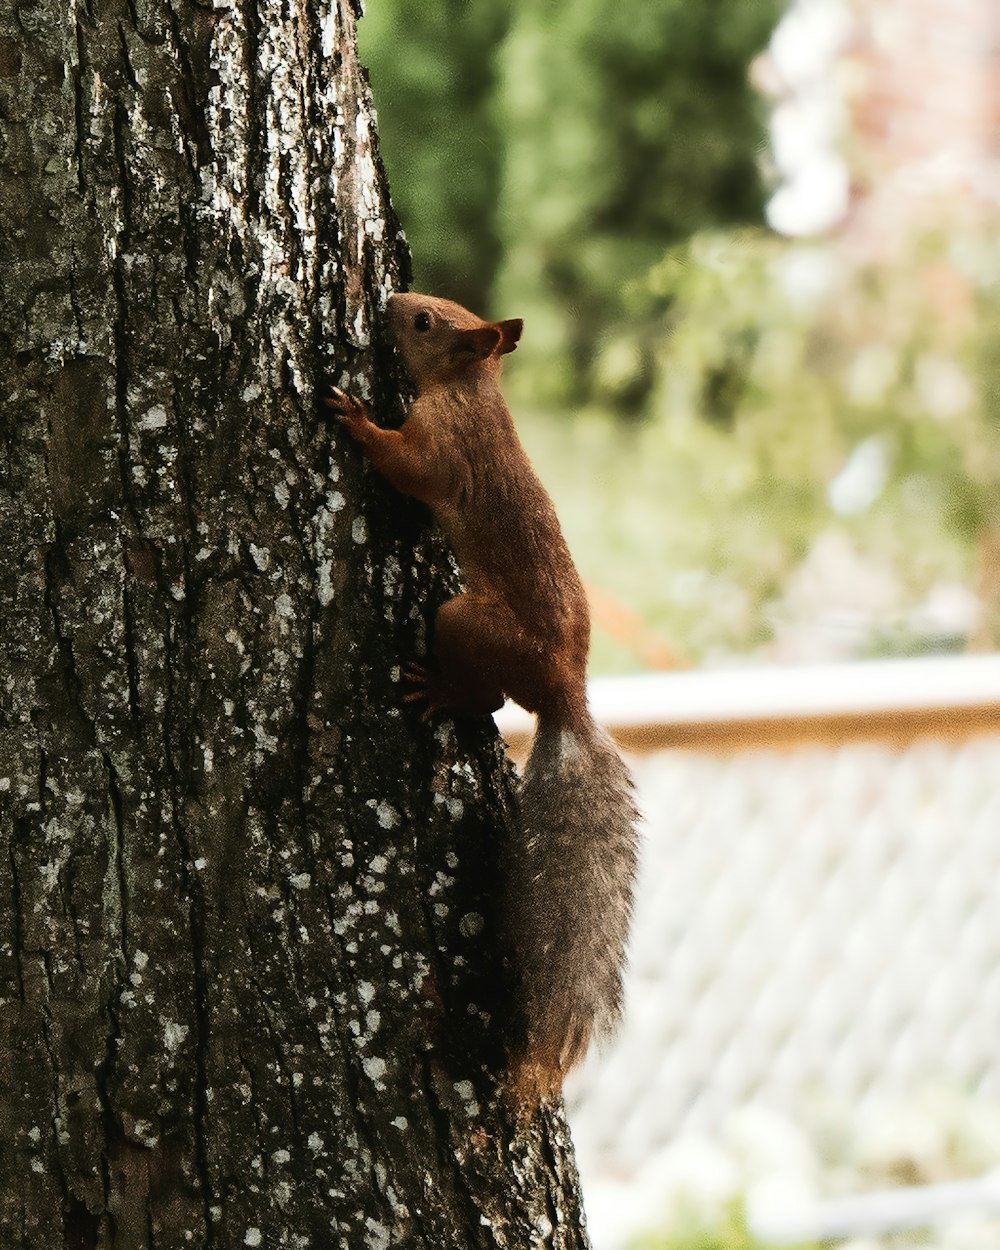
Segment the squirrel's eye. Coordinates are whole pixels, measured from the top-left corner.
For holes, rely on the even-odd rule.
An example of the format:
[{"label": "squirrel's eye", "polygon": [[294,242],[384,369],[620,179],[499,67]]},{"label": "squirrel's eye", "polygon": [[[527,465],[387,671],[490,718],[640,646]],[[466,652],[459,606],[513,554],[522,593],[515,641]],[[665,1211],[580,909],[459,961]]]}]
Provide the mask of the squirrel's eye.
[{"label": "squirrel's eye", "polygon": [[414,328],[421,332],[429,330],[431,324],[429,315],[425,312],[419,312],[414,319]]}]

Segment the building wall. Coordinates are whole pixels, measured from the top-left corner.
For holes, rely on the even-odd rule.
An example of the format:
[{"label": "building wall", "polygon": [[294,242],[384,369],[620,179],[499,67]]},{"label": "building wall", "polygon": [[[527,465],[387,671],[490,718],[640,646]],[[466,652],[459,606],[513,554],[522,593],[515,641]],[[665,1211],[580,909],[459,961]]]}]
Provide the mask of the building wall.
[{"label": "building wall", "polygon": [[855,43],[850,54],[854,64],[854,124],[860,181],[877,196],[888,183],[900,195],[924,196],[959,190],[1000,203],[1000,7],[995,0],[865,0],[858,13]]},{"label": "building wall", "polygon": [[790,234],[808,234],[845,226],[860,243],[869,238],[877,247],[903,227],[933,224],[942,214],[972,216],[1000,207],[1000,2],[991,0],[793,0],[754,73],[760,87],[772,100],[772,151],[782,182],[768,213],[775,228]]}]

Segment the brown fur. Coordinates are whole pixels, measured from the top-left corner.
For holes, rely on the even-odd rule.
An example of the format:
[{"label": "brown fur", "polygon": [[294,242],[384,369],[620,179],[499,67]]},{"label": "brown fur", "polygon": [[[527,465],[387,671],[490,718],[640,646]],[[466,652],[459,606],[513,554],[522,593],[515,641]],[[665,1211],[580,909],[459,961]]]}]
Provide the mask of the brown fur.
[{"label": "brown fur", "polygon": [[384,477],[397,489],[428,504],[446,534],[463,571],[467,589],[440,607],[435,622],[432,670],[416,670],[414,694],[430,709],[488,715],[509,697],[540,718],[522,796],[522,825],[512,847],[503,904],[517,985],[517,1019],[511,1022],[509,1083],[516,1099],[526,1107],[559,1090],[566,1071],[584,1054],[592,1033],[612,1025],[621,1010],[621,976],[634,876],[637,815],[626,768],[588,713],[585,682],[590,626],[586,597],[550,499],[526,456],[499,388],[501,356],[516,348],[521,321],[485,322],[452,301],[412,293],[390,297],[387,326],[417,389],[406,421],[399,430],[384,430],[372,423],[363,404],[335,389],[324,402],[338,415]]}]

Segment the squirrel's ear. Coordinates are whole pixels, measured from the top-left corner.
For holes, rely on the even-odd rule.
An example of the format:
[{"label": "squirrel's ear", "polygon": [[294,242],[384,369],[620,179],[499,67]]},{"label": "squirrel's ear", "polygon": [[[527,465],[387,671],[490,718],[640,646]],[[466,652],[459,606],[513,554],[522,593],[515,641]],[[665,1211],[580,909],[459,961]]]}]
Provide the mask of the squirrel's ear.
[{"label": "squirrel's ear", "polygon": [[477,328],[457,332],[452,351],[453,359],[460,365],[470,364],[487,357],[501,344],[501,331],[496,325],[485,325]]},{"label": "squirrel's ear", "polygon": [[523,319],[517,318],[496,322],[496,328],[501,332],[501,339],[498,351],[501,355],[514,351],[521,336],[523,328]]}]

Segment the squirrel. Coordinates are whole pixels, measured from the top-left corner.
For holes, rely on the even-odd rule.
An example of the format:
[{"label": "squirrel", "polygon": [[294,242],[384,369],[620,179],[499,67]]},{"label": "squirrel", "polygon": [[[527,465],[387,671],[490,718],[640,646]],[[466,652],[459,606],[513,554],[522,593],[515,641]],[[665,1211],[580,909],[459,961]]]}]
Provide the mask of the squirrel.
[{"label": "squirrel", "polygon": [[604,1034],[619,1020],[622,1007],[622,975],[636,865],[638,816],[628,769],[587,708],[586,673],[590,628],[588,601],[549,496],[533,470],[500,391],[501,357],[517,348],[522,320],[486,322],[450,300],[413,293],[390,295],[386,308],[388,337],[400,354],[416,393],[399,430],[374,425],[363,402],[332,386],[322,400],[358,443],[381,475],[397,490],[426,504],[443,530],[461,567],[466,589],[437,609],[429,666],[411,665],[405,674],[414,687],[404,698],[423,704],[425,717],[435,711],[488,716],[509,697],[537,717],[537,729],[521,788],[519,826],[513,834],[502,897],[501,924],[510,949],[515,1005],[507,1048],[507,1084],[517,1103],[526,1107],[559,1094],[565,1074],[583,1057],[592,1036]]}]

